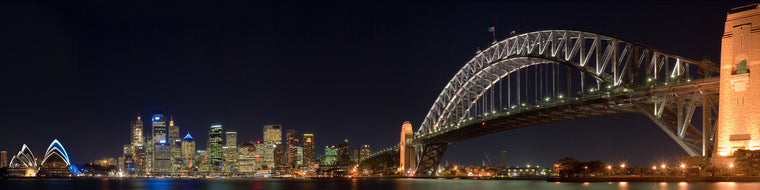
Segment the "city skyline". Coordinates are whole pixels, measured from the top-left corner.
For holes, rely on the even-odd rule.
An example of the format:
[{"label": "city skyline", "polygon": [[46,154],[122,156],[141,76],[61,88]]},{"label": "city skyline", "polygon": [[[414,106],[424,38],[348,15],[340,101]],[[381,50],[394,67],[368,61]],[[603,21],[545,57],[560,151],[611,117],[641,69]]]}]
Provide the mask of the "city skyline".
[{"label": "city skyline", "polygon": [[[355,146],[367,144],[374,148],[388,147],[398,142],[399,129],[404,121],[410,121],[415,133],[435,98],[450,78],[478,49],[487,47],[492,41],[488,28],[494,26],[498,39],[506,38],[513,29],[518,33],[544,29],[566,28],[607,34],[693,59],[708,57],[714,62],[719,62],[720,42],[726,10],[749,3],[743,2],[698,2],[691,3],[599,3],[593,11],[568,14],[572,10],[592,3],[558,3],[540,8],[530,3],[430,3],[422,5],[387,5],[370,7],[363,5],[268,5],[249,10],[244,8],[183,5],[179,7],[145,8],[144,15],[132,13],[137,7],[108,5],[72,8],[64,5],[33,7],[0,13],[3,17],[24,20],[8,20],[8,30],[0,32],[7,43],[1,50],[18,53],[0,58],[7,66],[0,74],[13,82],[2,84],[9,94],[4,95],[1,125],[10,134],[32,133],[22,138],[6,135],[0,137],[0,149],[14,154],[23,143],[35,150],[43,149],[49,140],[56,138],[64,142],[75,164],[106,157],[119,157],[123,145],[131,142],[132,122],[137,115],[150,119],[153,110],[161,110],[180,127],[179,134],[192,133],[199,150],[208,142],[208,127],[215,122],[238,133],[237,144],[264,139],[262,125],[281,124],[283,133],[288,129],[314,133],[316,155],[324,154],[323,146],[338,145],[346,138]],[[580,159],[621,160],[646,165],[659,159],[671,159],[687,155],[651,122],[641,115],[623,114],[552,123],[508,131],[464,141],[450,146],[444,161],[478,164],[484,159],[483,152],[495,158],[506,150],[508,163],[536,162],[545,166],[566,155]],[[648,14],[625,15],[616,13],[616,8],[635,9]],[[143,135],[148,136],[152,130],[148,119],[143,119]],[[598,17],[593,25],[581,20]],[[301,50],[292,49],[293,44],[304,46]],[[572,139],[590,139],[569,144]],[[549,13],[535,17],[538,11]],[[614,23],[600,26],[596,22]]]}]

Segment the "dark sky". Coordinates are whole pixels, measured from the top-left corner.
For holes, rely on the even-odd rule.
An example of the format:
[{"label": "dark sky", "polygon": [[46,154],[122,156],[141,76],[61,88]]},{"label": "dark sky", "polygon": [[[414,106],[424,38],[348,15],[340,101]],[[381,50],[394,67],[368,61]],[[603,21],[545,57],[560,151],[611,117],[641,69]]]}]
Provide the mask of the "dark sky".
[{"label": "dark sky", "polygon": [[[182,133],[191,132],[198,142],[198,149],[205,148],[210,123],[221,122],[225,130],[239,131],[239,142],[262,139],[262,125],[278,123],[289,129],[315,132],[318,154],[323,152],[321,147],[349,139],[353,148],[365,143],[376,149],[397,143],[402,121],[412,121],[416,131],[436,97],[450,79],[474,54],[477,49],[487,47],[492,39],[487,27],[495,26],[499,40],[505,38],[512,29],[519,33],[547,29],[572,29],[601,33],[640,43],[681,56],[697,59],[708,57],[717,62],[720,55],[720,40],[727,10],[750,2],[650,2],[628,3],[582,2],[499,3],[495,2],[458,3],[278,4],[225,4],[192,2],[185,4],[122,4],[0,5],[0,129],[0,149],[15,154],[26,143],[38,157],[55,137],[67,148],[73,162],[79,164],[104,157],[118,157],[122,144],[129,143],[130,122],[139,114],[146,118],[155,109],[173,116]],[[510,165],[539,164],[547,166],[563,156],[645,165],[678,158],[687,155],[652,122],[642,115],[625,114],[553,123],[503,132],[452,144],[444,159],[452,162],[480,164],[486,153],[499,165],[502,150],[507,150]]]}]

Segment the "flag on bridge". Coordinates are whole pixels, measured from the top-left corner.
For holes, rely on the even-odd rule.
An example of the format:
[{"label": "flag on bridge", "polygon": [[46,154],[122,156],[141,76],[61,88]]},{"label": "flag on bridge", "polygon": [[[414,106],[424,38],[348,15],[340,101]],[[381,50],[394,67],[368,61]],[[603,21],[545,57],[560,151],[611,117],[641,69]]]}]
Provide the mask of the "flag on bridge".
[{"label": "flag on bridge", "polygon": [[515,35],[516,33],[516,31],[514,30],[510,32],[510,35]]},{"label": "flag on bridge", "polygon": [[494,32],[495,31],[495,27],[491,26],[493,27],[489,27],[488,31],[490,32]]}]

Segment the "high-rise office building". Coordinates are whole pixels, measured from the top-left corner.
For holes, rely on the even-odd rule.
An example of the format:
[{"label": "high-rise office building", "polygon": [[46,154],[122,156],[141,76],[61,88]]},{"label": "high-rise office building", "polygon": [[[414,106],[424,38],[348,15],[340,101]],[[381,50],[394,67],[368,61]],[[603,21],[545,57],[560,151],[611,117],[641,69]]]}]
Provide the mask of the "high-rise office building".
[{"label": "high-rise office building", "polygon": [[159,172],[171,172],[171,153],[170,146],[171,142],[168,141],[168,131],[165,120],[163,114],[157,113],[152,116],[153,137],[152,141],[153,145],[153,167],[150,173]]},{"label": "high-rise office building", "polygon": [[237,132],[231,131],[227,132],[225,132],[226,142],[226,146],[223,147],[223,171],[228,172],[234,172],[238,171],[237,158],[238,158],[237,153],[238,153],[237,146]]},{"label": "high-rise office building", "polygon": [[371,151],[370,146],[365,144],[366,145],[363,145],[359,148],[357,149],[358,153],[357,154],[356,163],[358,163],[363,159],[367,158],[371,155]]},{"label": "high-rise office building", "polygon": [[133,149],[134,155],[135,175],[141,176],[145,175],[148,170],[147,159],[146,147],[142,144],[137,144],[139,145],[134,146],[134,151]]},{"label": "high-rise office building", "polygon": [[153,151],[154,159],[154,165],[153,169],[150,173],[165,172],[170,172],[172,171],[171,154],[170,145],[165,143],[161,143],[163,144],[156,144],[154,147],[154,153]]},{"label": "high-rise office building", "polygon": [[174,124],[173,117],[172,115],[170,118],[168,129],[168,138],[167,142],[173,142],[176,140],[181,140],[179,134],[179,126]]},{"label": "high-rise office building", "polygon": [[256,156],[255,164],[256,168],[254,169],[258,170],[267,168],[268,167],[264,165],[264,158],[265,144],[261,141],[259,140],[255,142],[256,152],[255,158]]},{"label": "high-rise office building", "polygon": [[178,171],[188,167],[186,165],[185,167],[182,151],[182,140],[178,139],[176,139],[172,144],[170,150],[172,154],[171,158],[172,162],[172,171]]},{"label": "high-rise office building", "polygon": [[338,152],[335,146],[326,146],[325,148],[325,152],[324,157],[322,160],[322,165],[336,165],[338,160]]},{"label": "high-rise office building", "polygon": [[263,165],[267,168],[274,168],[278,164],[280,164],[275,162],[282,156],[276,156],[276,150],[278,146],[282,147],[282,125],[265,125],[263,128],[264,140],[263,145],[264,143],[264,149],[263,154],[264,158],[263,161]]},{"label": "high-rise office building", "polygon": [[303,157],[303,159],[304,165],[308,165],[312,164],[315,160],[315,155],[314,138],[314,134],[312,133],[303,133],[302,136]]},{"label": "high-rise office building", "polygon": [[285,149],[286,149],[284,145],[280,144],[281,145],[277,145],[274,150],[274,163],[275,168],[280,169],[282,169],[287,167],[287,163],[285,161]]},{"label": "high-rise office building", "polygon": [[338,163],[339,166],[348,166],[352,165],[351,152],[350,152],[348,139],[345,139],[344,142],[337,145]]},{"label": "high-rise office building", "polygon": [[354,163],[359,163],[360,159],[360,154],[359,156],[360,149],[358,148],[354,150],[352,155],[352,159]]},{"label": "high-rise office building", "polygon": [[167,128],[165,119],[161,113],[157,113],[153,115],[151,119],[152,123],[152,144],[164,143],[168,142],[168,130]]},{"label": "high-rise office building", "polygon": [[208,168],[208,171],[217,172],[221,171],[222,167],[222,159],[223,136],[223,132],[222,125],[212,125],[209,130],[209,138],[207,146],[207,160],[206,164]]},{"label": "high-rise office building", "polygon": [[303,148],[301,147],[297,147],[296,154],[296,161],[295,165],[299,167],[304,166],[308,166],[308,165],[303,163]]},{"label": "high-rise office building", "polygon": [[179,126],[175,125],[172,117],[171,116],[168,128],[169,134],[168,139],[168,143],[170,143],[171,161],[171,171],[178,171],[184,168],[184,163],[182,155],[182,140],[179,136]]},{"label": "high-rise office building", "polygon": [[121,157],[119,158],[123,158],[120,163],[120,168],[124,175],[131,175],[135,174],[135,169],[133,156],[135,156],[133,152],[134,148],[131,144],[126,144],[124,145],[123,146],[123,153]]},{"label": "high-rise office building", "polygon": [[153,169],[153,152],[154,146],[152,142],[152,137],[148,135],[145,138],[144,137],[145,141],[144,147],[146,155],[145,156],[145,163],[144,165],[146,170],[144,171],[149,172]]},{"label": "high-rise office building", "polygon": [[296,160],[298,145],[299,145],[298,140],[297,130],[293,129],[287,129],[286,132],[286,144],[285,161],[288,168],[294,168],[299,165],[297,165],[297,158]]},{"label": "high-rise office building", "polygon": [[132,135],[131,144],[134,146],[138,144],[143,144],[145,143],[143,137],[143,124],[140,116],[137,116],[137,120],[132,124]]},{"label": "high-rise office building", "polygon": [[143,129],[143,123],[140,116],[137,116],[137,120],[132,123],[131,128],[131,142],[130,146],[132,155],[128,157],[125,155],[125,162],[127,163],[131,162],[133,167],[127,173],[131,175],[139,174],[141,168],[143,174],[145,171],[145,151],[143,147],[142,151],[143,155],[138,155],[137,148],[138,145],[142,147],[145,143]]},{"label": "high-rise office building", "polygon": [[0,151],[0,168],[7,167],[8,167],[9,162],[8,159],[7,151]]},{"label": "high-rise office building", "polygon": [[231,131],[227,131],[229,132],[225,132],[226,141],[225,142],[225,146],[232,147],[236,147],[237,145],[237,132]]},{"label": "high-rise office building", "polygon": [[184,138],[183,138],[181,146],[182,146],[182,157],[183,163],[185,168],[191,168],[195,167],[194,160],[195,155],[196,151],[196,145],[194,140],[190,133],[188,132]]},{"label": "high-rise office building", "polygon": [[207,155],[206,150],[196,150],[196,152],[194,156],[194,164],[192,165],[195,165],[194,169],[196,169],[199,171],[207,171],[208,167],[206,165],[207,159]]},{"label": "high-rise office building", "polygon": [[120,172],[125,175],[124,173],[126,173],[125,169],[127,169],[124,164],[124,158],[125,160],[124,156],[121,156],[117,158],[118,165],[119,171]]},{"label": "high-rise office building", "polygon": [[250,143],[245,143],[241,144],[238,148],[238,158],[237,162],[238,164],[239,172],[244,172],[248,174],[246,175],[251,175],[256,172],[257,168],[256,163],[256,147],[254,143],[248,142]]}]

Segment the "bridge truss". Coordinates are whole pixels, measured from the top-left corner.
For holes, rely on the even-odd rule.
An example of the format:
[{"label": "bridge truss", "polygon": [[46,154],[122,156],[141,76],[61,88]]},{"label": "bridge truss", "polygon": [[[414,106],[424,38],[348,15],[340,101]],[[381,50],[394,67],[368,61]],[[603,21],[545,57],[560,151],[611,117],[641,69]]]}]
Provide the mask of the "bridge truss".
[{"label": "bridge truss", "polygon": [[[713,72],[707,63],[670,54],[639,44],[595,33],[567,30],[546,30],[520,34],[492,44],[489,48],[480,51],[457,72],[436,99],[415,135],[416,150],[421,150],[418,154],[417,175],[431,174],[438,164],[449,143],[513,128],[576,118],[623,113],[642,113],[652,120],[690,155],[709,155],[716,126],[718,81],[713,79],[692,79],[690,67],[697,67],[706,76],[710,76]],[[700,130],[691,123],[696,107],[703,107],[703,126]],[[566,68],[564,76],[561,67]]]}]

